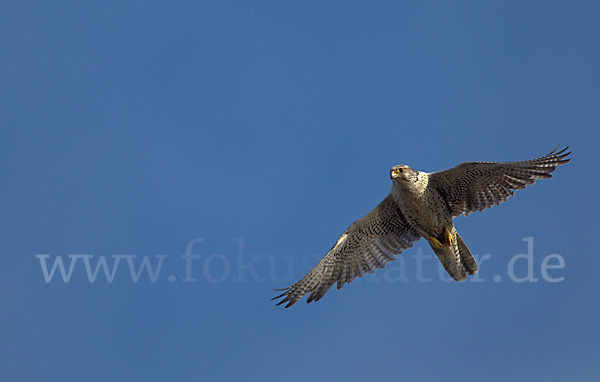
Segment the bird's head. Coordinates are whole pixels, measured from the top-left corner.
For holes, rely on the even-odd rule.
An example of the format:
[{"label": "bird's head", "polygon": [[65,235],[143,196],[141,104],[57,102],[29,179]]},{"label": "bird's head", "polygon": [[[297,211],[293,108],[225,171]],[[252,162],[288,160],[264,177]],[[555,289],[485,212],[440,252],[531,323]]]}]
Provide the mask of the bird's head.
[{"label": "bird's head", "polygon": [[390,171],[390,178],[395,182],[408,182],[410,183],[418,181],[418,174],[419,172],[406,165],[397,165],[392,167]]}]

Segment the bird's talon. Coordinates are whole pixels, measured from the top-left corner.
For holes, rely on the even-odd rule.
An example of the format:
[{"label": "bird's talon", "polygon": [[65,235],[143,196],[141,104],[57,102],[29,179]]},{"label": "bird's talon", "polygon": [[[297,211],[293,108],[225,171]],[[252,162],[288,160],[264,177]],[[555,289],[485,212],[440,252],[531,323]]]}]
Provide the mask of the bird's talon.
[{"label": "bird's talon", "polygon": [[449,228],[445,228],[444,233],[445,238],[447,243],[450,245],[454,244],[453,243],[453,237],[452,233],[447,229]]},{"label": "bird's talon", "polygon": [[442,249],[443,247],[442,243],[436,238],[432,236],[429,236],[428,241],[435,247],[439,249]]}]

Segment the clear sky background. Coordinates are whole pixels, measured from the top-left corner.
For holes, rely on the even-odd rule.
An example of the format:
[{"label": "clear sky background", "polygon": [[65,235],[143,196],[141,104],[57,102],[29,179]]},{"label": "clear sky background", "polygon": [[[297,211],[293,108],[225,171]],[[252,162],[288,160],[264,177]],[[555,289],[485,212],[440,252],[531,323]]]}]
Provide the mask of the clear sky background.
[{"label": "clear sky background", "polygon": [[[475,380],[596,381],[600,372],[600,319],[597,149],[599,136],[600,35],[598,2],[510,1],[420,2],[304,2],[10,1],[0,6],[0,380],[123,381],[300,381]],[[454,221],[473,254],[492,256],[480,264],[480,282],[447,283],[439,278],[437,260],[425,260],[422,272],[431,282],[417,282],[415,254],[432,255],[423,240],[404,253],[406,280],[391,282],[384,270],[327,295],[320,302],[285,310],[269,301],[275,291],[301,278],[332,245],[349,224],[372,209],[390,190],[389,167],[402,162],[424,171],[438,171],[471,160],[522,160],[544,155],[558,144],[571,145],[574,160],[557,170],[553,179],[540,181],[501,206]],[[112,266],[114,254],[136,254],[136,267],[145,255],[156,268],[156,254],[167,255],[155,283],[145,273],[134,283],[123,259],[111,283],[102,274],[91,284],[79,258],[68,283],[57,275],[47,284],[37,254],[47,254],[49,267],[58,255],[68,264],[68,254],[90,254],[93,267],[102,255]],[[512,282],[507,271],[511,257],[527,251],[526,237],[534,237],[533,274],[538,282]],[[549,254],[560,254],[566,267],[549,271],[550,277],[565,277],[561,283],[543,280],[540,265]],[[185,247],[196,238],[192,275],[198,282],[183,282]],[[519,277],[527,274],[527,261],[520,259],[514,269]]]}]

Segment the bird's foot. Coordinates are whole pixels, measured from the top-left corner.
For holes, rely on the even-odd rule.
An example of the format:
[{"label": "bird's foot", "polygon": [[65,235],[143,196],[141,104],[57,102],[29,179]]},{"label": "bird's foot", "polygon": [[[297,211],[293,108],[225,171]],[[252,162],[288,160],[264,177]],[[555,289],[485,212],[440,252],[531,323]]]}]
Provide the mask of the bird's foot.
[{"label": "bird's foot", "polygon": [[452,245],[454,240],[453,237],[453,236],[450,230],[447,229],[449,228],[445,228],[444,231],[444,237],[447,244]]},{"label": "bird's foot", "polygon": [[438,249],[443,249],[443,245],[437,238],[433,236],[429,236],[428,239],[429,243],[433,246]]}]

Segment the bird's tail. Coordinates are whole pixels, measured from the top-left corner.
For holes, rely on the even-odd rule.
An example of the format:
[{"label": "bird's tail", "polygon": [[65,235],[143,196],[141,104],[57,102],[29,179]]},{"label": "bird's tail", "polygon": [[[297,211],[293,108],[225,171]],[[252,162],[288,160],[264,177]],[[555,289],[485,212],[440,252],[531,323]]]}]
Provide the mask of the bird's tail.
[{"label": "bird's tail", "polygon": [[442,249],[432,244],[431,247],[447,272],[455,281],[462,281],[467,278],[467,274],[472,275],[477,273],[477,264],[471,253],[454,227],[452,227],[451,234],[453,239],[451,245],[447,242],[443,242]]},{"label": "bird's tail", "polygon": [[478,271],[478,266],[476,262],[471,253],[465,244],[461,237],[455,229],[452,230],[456,233],[456,241],[461,262],[466,271],[470,275],[475,275]]}]

